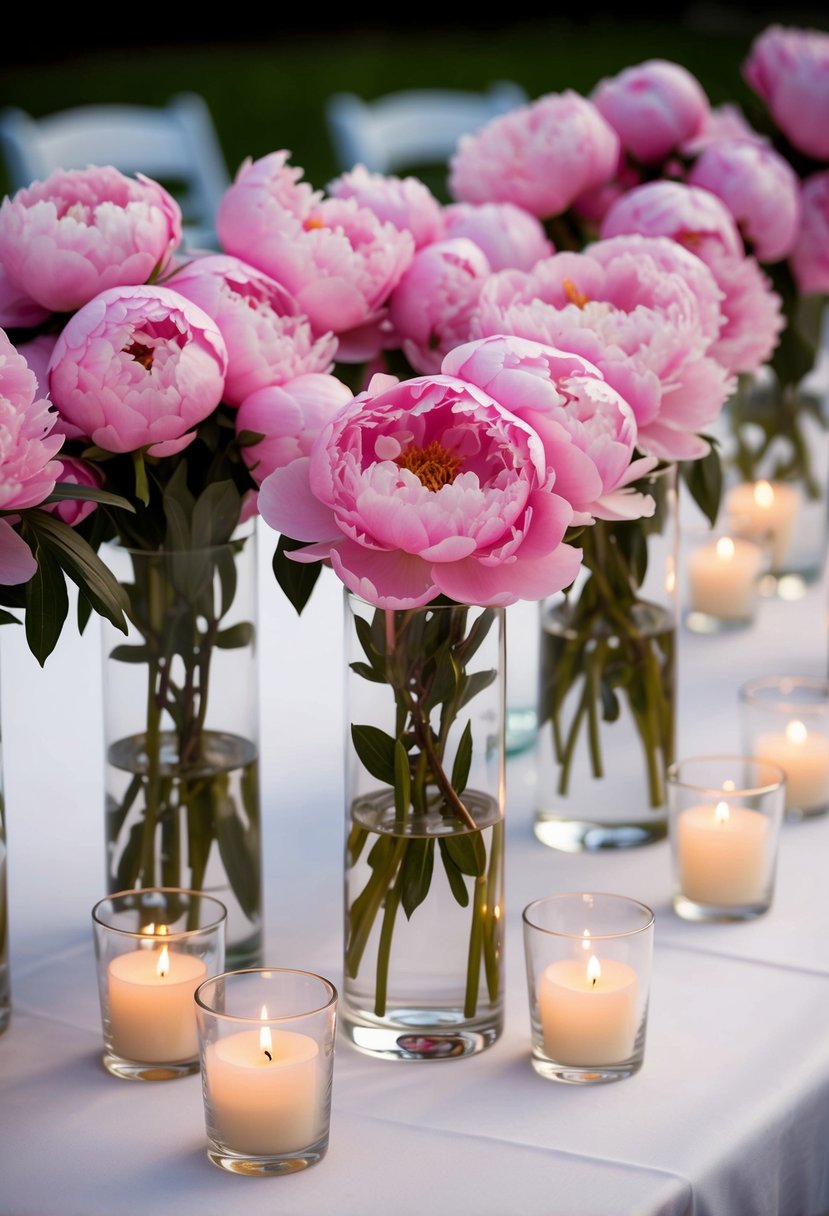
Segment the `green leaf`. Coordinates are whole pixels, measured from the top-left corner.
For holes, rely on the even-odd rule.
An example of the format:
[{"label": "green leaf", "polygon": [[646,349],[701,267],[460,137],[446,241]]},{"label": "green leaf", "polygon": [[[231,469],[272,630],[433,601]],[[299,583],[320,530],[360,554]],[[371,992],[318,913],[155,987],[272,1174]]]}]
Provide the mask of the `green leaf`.
[{"label": "green leaf", "polygon": [[249,622],[240,622],[235,625],[219,631],[215,638],[215,645],[222,649],[229,649],[240,648],[250,645],[254,637],[254,625]]},{"label": "green leaf", "polygon": [[273,571],[277,582],[299,615],[302,612],[310,597],[322,567],[321,562],[303,563],[293,561],[286,555],[291,551],[304,547],[304,543],[280,535],[272,563]]},{"label": "green leaf", "polygon": [[224,617],[231,607],[236,594],[238,582],[238,573],[233,548],[229,545],[220,549],[216,555],[216,569],[219,576],[221,599],[219,614],[220,619]]},{"label": "green leaf", "polygon": [[164,510],[167,523],[165,538],[165,547],[173,551],[185,551],[191,547],[191,537],[189,521],[185,508],[177,498],[164,494]]},{"label": "green leaf", "polygon": [[714,444],[705,456],[698,460],[680,463],[680,473],[692,497],[713,527],[718,516],[722,487],[722,467],[719,453]]},{"label": "green leaf", "polygon": [[132,453],[132,458],[135,480],[135,496],[147,507],[150,501],[150,493],[145,460],[145,449],[138,449]]},{"label": "green leaf", "polygon": [[471,723],[471,718],[466,724],[459,742],[453,765],[451,780],[452,786],[458,794],[462,793],[466,787],[470,770],[473,751],[473,745]]},{"label": "green leaf", "polygon": [[54,487],[53,491],[44,501],[48,503],[65,500],[84,500],[112,506],[135,514],[135,507],[126,499],[121,496],[96,487],[79,485],[59,482]]},{"label": "green leaf", "polygon": [[128,663],[144,663],[149,662],[152,657],[150,649],[144,644],[121,644],[114,647],[109,653],[108,657],[115,660]]},{"label": "green leaf", "polygon": [[266,436],[262,433],[244,429],[236,432],[236,441],[238,446],[242,448],[255,445],[262,441]]},{"label": "green leaf", "polygon": [[476,878],[484,873],[486,865],[486,850],[479,831],[473,833],[459,833],[441,838],[445,843],[450,856],[455,864],[462,873]]},{"label": "green leaf", "polygon": [[446,838],[438,838],[441,858],[453,896],[460,906],[465,907],[469,905],[469,894],[461,871],[454,861],[448,848]]},{"label": "green leaf", "polygon": [[193,511],[192,524],[193,546],[197,548],[206,548],[225,543],[231,536],[238,523],[241,510],[241,495],[232,481],[226,480],[209,484],[196,501]]},{"label": "green leaf", "polygon": [[395,766],[396,744],[399,742],[375,726],[351,724],[351,733],[353,744],[360,760],[370,774],[385,784],[393,787],[395,783]]},{"label": "green leaf", "polygon": [[435,837],[429,838],[413,838],[407,842],[400,872],[401,903],[409,920],[417,906],[425,900],[430,887],[434,864],[434,849]]},{"label": "green leaf", "polygon": [[35,510],[27,513],[23,528],[24,532],[34,537],[39,548],[48,548],[63,570],[79,587],[97,612],[123,632],[128,632],[123,610],[128,606],[126,595],[112,573],[86,541],[74,530],[58,518],[45,511]]},{"label": "green leaf", "polygon": [[355,629],[358,639],[367,658],[382,682],[387,682],[386,672],[385,655],[384,651],[378,650],[375,644],[375,637],[373,628],[365,618],[355,614],[353,617]]},{"label": "green leaf", "polygon": [[473,673],[467,677],[466,684],[457,706],[458,711],[482,691],[493,683],[497,677],[497,671],[491,669]]},{"label": "green leaf", "polygon": [[27,603],[25,621],[27,642],[31,651],[42,666],[55,647],[68,612],[68,598],[64,576],[59,564],[46,547],[39,547],[34,551],[39,567],[27,585]]},{"label": "green leaf", "polygon": [[349,664],[349,668],[356,674],[372,682],[386,684],[387,680],[382,674],[368,664],[358,661],[356,661]]},{"label": "green leaf", "polygon": [[215,832],[221,858],[232,889],[245,915],[250,918],[256,914],[260,905],[260,876],[256,859],[257,851],[236,811],[234,800],[223,790],[219,779],[214,777],[211,792],[214,809]]},{"label": "green leaf", "polygon": [[22,622],[15,616],[4,609],[0,609],[0,625],[7,624],[21,624]]}]

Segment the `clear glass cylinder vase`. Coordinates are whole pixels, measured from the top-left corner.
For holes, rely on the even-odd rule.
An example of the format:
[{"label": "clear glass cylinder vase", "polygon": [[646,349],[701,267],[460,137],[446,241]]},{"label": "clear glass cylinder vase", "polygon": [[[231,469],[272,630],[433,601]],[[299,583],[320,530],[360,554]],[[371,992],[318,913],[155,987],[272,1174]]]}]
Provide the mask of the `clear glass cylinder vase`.
[{"label": "clear glass cylinder vase", "polygon": [[676,727],[675,662],[677,621],[677,475],[675,466],[667,466],[637,484],[654,497],[656,508],[652,517],[623,522],[595,521],[578,539],[583,551],[582,569],[571,588],[541,603],[538,721],[534,832],[541,843],[568,852],[629,847],[657,842],[667,835],[666,771],[674,756]]},{"label": "clear glass cylinder vase", "polygon": [[185,888],[209,893],[227,906],[226,957],[232,967],[261,964],[261,866],[259,772],[258,674],[256,662],[257,594],[256,533],[252,529],[225,544],[209,548],[142,550],[108,546],[107,561],[128,595],[130,631],[127,638],[103,621],[104,732],[106,765],[105,820],[107,891],[113,892],[158,886]]},{"label": "clear glass cylinder vase", "polygon": [[501,1034],[503,1013],[504,675],[504,611],[448,603],[407,610],[379,610],[345,592],[346,734],[345,962],[341,1010],[342,1029],[358,1049],[376,1056],[415,1060],[456,1058],[482,1051]]}]

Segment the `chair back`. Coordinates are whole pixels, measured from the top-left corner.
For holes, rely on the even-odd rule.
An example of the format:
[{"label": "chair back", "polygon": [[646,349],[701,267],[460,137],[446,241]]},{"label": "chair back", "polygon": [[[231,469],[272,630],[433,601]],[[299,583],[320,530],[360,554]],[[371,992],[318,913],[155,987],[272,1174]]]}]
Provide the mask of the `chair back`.
[{"label": "chair back", "polygon": [[219,201],[230,180],[208,107],[199,94],[185,93],[174,96],[165,107],[130,105],[90,105],[70,109],[37,119],[17,107],[0,111],[0,145],[12,191],[46,177],[56,168],[73,169],[96,165],[111,165],[126,174],[142,173],[164,185],[181,205],[184,223],[184,243],[190,248],[216,248],[215,217]]},{"label": "chair back", "polygon": [[483,93],[451,89],[411,89],[389,94],[372,101],[366,101],[351,93],[335,93],[326,102],[326,120],[337,160],[343,171],[360,164],[375,173],[389,174],[423,165],[444,164],[454,150],[460,136],[475,131],[494,117],[528,101],[527,94],[519,85],[505,80],[493,84]]}]

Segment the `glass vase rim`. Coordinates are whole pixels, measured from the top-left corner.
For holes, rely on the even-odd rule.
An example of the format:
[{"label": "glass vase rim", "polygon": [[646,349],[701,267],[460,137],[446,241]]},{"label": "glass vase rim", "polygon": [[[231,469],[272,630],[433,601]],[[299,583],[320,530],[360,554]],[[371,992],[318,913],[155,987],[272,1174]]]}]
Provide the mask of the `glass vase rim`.
[{"label": "glass vase rim", "polygon": [[[491,610],[496,614],[505,612],[505,605],[486,605],[457,601],[450,601],[443,603],[437,603],[433,600],[421,605],[409,607],[385,607],[373,603],[352,590],[343,583],[344,600],[348,603],[356,602],[374,611],[392,612],[439,611],[447,611],[459,609],[477,609],[481,611]],[[523,602],[536,603],[532,600]]]},{"label": "glass vase rim", "polygon": [[[775,762],[759,756],[736,753],[721,753],[686,757],[670,764],[666,770],[666,782],[674,787],[722,798],[723,796],[734,797],[763,796],[785,787],[786,775],[784,768]],[[736,766],[751,767],[777,774],[775,779],[737,786],[733,789],[681,778],[680,771],[685,765],[700,764],[720,761],[732,763]]]},{"label": "glass vase rim", "polygon": [[556,904],[564,905],[578,899],[583,900],[585,896],[610,902],[616,905],[636,909],[644,918],[642,922],[633,927],[606,932],[590,932],[590,941],[607,941],[635,937],[647,932],[655,923],[655,912],[650,906],[635,898],[610,892],[583,892],[571,891],[540,897],[527,904],[522,913],[522,921],[526,927],[553,937],[576,941],[584,941],[584,931],[570,931],[546,926],[539,923],[531,918],[533,911],[541,907]]},{"label": "glass vase rim", "polygon": [[[738,690],[739,701],[774,712],[793,713],[803,713],[818,712],[829,708],[829,678],[819,676],[786,674],[755,677],[743,683]],[[790,695],[797,689],[803,689],[815,694],[820,698],[809,702],[795,701]],[[779,696],[773,701],[761,696],[767,692],[775,692]]]},{"label": "glass vase rim", "polygon": [[[147,940],[161,940],[172,943],[192,938],[213,930],[226,923],[228,914],[226,905],[216,897],[205,892],[189,888],[167,887],[158,886],[149,888],[139,887],[121,890],[103,897],[93,906],[91,914],[94,922],[109,931],[130,939]],[[131,930],[120,927],[103,918],[101,911],[104,905],[123,898],[159,894],[192,897],[201,902],[214,905],[216,910],[213,920],[192,929],[173,930],[163,935],[151,935],[141,930]]]},{"label": "glass vase rim", "polygon": [[[198,1007],[211,1016],[233,1023],[258,1026],[283,1024],[294,1021],[299,1021],[322,1013],[336,1005],[338,1001],[338,990],[332,981],[318,973],[304,969],[294,968],[261,966],[224,971],[203,981],[194,991],[194,1000]],[[207,1001],[206,990],[220,982],[251,975],[267,976],[272,975],[301,977],[317,981],[328,991],[328,999],[321,1004],[294,1014],[277,1014],[265,1016],[236,1014],[217,1010]]]}]

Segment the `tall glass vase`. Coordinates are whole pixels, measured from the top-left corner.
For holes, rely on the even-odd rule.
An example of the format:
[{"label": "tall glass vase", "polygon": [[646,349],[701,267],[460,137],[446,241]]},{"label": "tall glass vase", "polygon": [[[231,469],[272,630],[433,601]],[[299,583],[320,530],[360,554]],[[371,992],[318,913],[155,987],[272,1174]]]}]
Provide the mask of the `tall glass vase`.
[{"label": "tall glass vase", "polygon": [[347,726],[346,749],[345,954],[341,1025],[355,1046],[374,1056],[413,1060],[456,1058],[482,1051],[499,1037],[503,1020],[504,611],[448,603],[407,610],[378,610],[345,593]]},{"label": "tall glass vase", "polygon": [[582,570],[571,588],[541,604],[539,690],[534,833],[541,842],[556,849],[573,852],[644,845],[663,839],[667,834],[666,771],[675,753],[675,654],[677,619],[677,479],[675,466],[667,466],[639,484],[656,499],[653,517],[625,522],[599,521],[584,529],[578,541],[583,550]]},{"label": "tall glass vase", "polygon": [[107,889],[110,893],[140,887],[180,887],[206,892],[221,900],[227,908],[226,957],[231,967],[261,965],[261,849],[260,842],[258,689],[256,659],[257,588],[256,534],[254,530],[214,548],[183,550],[129,550],[110,545],[108,562],[130,598],[128,639],[104,623],[104,721],[106,756],[106,812]]}]

